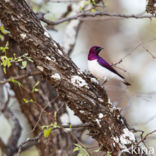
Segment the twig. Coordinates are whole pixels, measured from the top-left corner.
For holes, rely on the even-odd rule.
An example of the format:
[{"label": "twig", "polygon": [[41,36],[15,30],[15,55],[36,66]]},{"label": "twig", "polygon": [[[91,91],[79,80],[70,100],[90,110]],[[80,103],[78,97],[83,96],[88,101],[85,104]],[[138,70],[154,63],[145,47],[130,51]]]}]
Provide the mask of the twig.
[{"label": "twig", "polygon": [[32,130],[31,132],[34,132],[37,126],[38,125],[43,113],[48,106],[48,103],[41,111],[41,112],[37,121],[35,124],[35,125]]},{"label": "twig", "polygon": [[[36,137],[29,139],[28,139],[19,145],[18,152],[17,156],[20,156],[20,154],[24,149],[29,147],[35,144],[36,144],[36,141],[37,143],[42,136],[43,135],[43,131],[39,133]],[[26,144],[27,144],[27,145],[26,146]],[[25,147],[24,148],[24,146],[25,146]]]},{"label": "twig", "polygon": [[154,133],[156,133],[156,130],[154,130],[144,136],[135,146],[135,147],[139,145],[140,143],[145,141],[148,136]]},{"label": "twig", "polygon": [[153,59],[156,59],[156,55],[155,57],[143,44],[142,47]]},{"label": "twig", "polygon": [[[73,125],[72,124],[72,128],[84,128],[89,126],[91,124],[89,123],[83,123],[85,124]],[[70,125],[62,125],[62,128],[70,128]]]},{"label": "twig", "polygon": [[30,76],[40,75],[42,73],[40,71],[36,71],[32,73],[28,73],[14,77],[12,77],[3,81],[0,81],[0,84],[4,84],[9,82],[12,80],[10,79],[18,80],[23,79]]},{"label": "twig", "polygon": [[89,156],[91,156],[91,153],[87,150],[89,149],[85,149],[87,148],[81,143],[77,137],[76,138],[72,132],[70,132],[70,133],[74,140],[75,139],[76,140],[78,144],[79,144],[88,152]]},{"label": "twig", "polygon": [[[43,136],[44,132],[43,131],[41,132],[35,137],[30,139],[29,137],[26,141],[25,141],[19,145],[18,149],[18,153],[17,156],[20,156],[20,153],[24,150],[28,148],[33,145],[35,145],[38,141],[39,143],[40,138]],[[73,124],[72,128],[82,128],[87,127],[91,124],[88,123],[84,123],[86,124],[74,125]],[[70,125],[62,125],[59,127],[64,128],[70,128]],[[58,127],[56,128],[53,127],[53,131],[55,129],[60,129]]]},{"label": "twig", "polygon": [[130,19],[128,18],[139,19],[148,19],[155,18],[156,16],[154,15],[136,15],[130,14],[132,15],[120,14],[114,13],[98,12],[93,13],[91,12],[84,12],[80,13],[76,15],[69,17],[63,18],[56,21],[51,21],[44,18],[43,16],[39,18],[41,20],[49,25],[57,25],[68,21],[68,22],[72,20],[80,18],[93,17],[93,18],[97,16],[106,16],[119,18],[123,18]]}]

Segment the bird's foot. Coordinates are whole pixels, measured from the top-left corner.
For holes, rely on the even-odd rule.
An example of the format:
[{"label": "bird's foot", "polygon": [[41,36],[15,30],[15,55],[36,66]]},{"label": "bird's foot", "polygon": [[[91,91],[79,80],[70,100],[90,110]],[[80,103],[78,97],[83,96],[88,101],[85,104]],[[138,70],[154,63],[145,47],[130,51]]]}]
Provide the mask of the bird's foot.
[{"label": "bird's foot", "polygon": [[106,78],[104,81],[103,79],[102,85],[104,85],[108,80]]}]

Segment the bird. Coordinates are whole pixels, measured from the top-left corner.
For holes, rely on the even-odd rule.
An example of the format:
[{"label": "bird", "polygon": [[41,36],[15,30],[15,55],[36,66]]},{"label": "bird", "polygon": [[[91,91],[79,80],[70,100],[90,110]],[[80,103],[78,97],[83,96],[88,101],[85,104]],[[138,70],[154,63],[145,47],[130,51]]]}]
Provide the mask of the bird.
[{"label": "bird", "polygon": [[125,78],[120,74],[105,60],[101,57],[99,55],[100,51],[105,48],[98,46],[92,46],[89,51],[88,58],[88,68],[89,72],[99,80],[104,80],[104,82],[111,79],[115,79],[119,80],[124,83],[124,84],[128,86],[131,85],[129,82],[127,82]]}]

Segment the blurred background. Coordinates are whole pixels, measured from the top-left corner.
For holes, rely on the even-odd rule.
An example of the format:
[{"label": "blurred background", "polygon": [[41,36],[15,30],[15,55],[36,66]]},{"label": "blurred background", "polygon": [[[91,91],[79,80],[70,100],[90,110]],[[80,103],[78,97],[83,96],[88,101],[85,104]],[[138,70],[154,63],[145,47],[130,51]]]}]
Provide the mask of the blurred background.
[{"label": "blurred background", "polygon": [[[69,54],[72,59],[79,68],[84,72],[88,72],[87,65],[87,59],[89,48],[94,45],[99,45],[105,49],[99,54],[111,64],[117,64],[113,66],[120,73],[125,76],[128,81],[132,84],[130,87],[120,86],[115,83],[108,83],[105,87],[113,104],[121,108],[122,113],[126,118],[131,127],[143,130],[147,133],[156,129],[156,57],[156,19],[142,19],[122,18],[118,18],[106,16],[98,17],[92,18],[91,17],[85,18],[80,18],[81,22],[75,33],[70,27],[74,24],[71,22],[66,22],[55,26],[55,30],[53,30],[44,23],[42,23],[48,30],[53,39],[57,41],[65,50],[68,49],[68,44],[72,39],[72,34],[77,36],[72,50]],[[66,11],[68,6],[72,4],[75,9],[80,10],[79,1],[60,0],[26,0],[35,12],[41,11],[45,13],[45,18],[55,21],[57,19]],[[147,0],[105,0],[105,7],[103,11],[111,13],[124,14],[128,15],[132,14],[139,15],[145,15]],[[0,120],[0,136],[6,141],[9,135],[9,124],[1,115]],[[72,124],[76,124],[80,123],[80,120],[74,116],[72,111],[68,108],[68,115],[63,116],[62,122],[71,122]],[[148,146],[154,148],[156,152],[156,135],[152,134],[147,138],[146,142]],[[98,11],[102,11],[101,8],[97,8]]]}]

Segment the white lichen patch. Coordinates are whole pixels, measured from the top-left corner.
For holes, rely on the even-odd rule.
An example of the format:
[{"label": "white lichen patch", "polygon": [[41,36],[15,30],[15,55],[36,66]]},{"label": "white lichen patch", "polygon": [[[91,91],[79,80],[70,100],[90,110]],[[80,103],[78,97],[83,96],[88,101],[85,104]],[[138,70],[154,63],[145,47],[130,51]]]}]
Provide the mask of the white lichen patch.
[{"label": "white lichen patch", "polygon": [[100,102],[104,102],[102,98],[98,98],[99,103]]},{"label": "white lichen patch", "polygon": [[25,39],[27,35],[24,33],[23,33],[19,35],[22,37],[20,38]]},{"label": "white lichen patch", "polygon": [[111,101],[109,97],[108,99],[108,103],[111,104],[113,103]]},{"label": "white lichen patch", "polygon": [[55,79],[56,80],[61,80],[61,76],[57,73],[56,73],[52,75],[51,74],[51,78]]},{"label": "white lichen patch", "polygon": [[78,111],[82,114],[86,113],[82,110]]},{"label": "white lichen patch", "polygon": [[53,46],[54,44],[54,47],[58,48],[56,43],[54,42]]},{"label": "white lichen patch", "polygon": [[81,76],[73,75],[71,78],[71,82],[74,86],[79,87],[81,87],[88,86],[85,80],[80,77]]},{"label": "white lichen patch", "polygon": [[63,55],[63,52],[62,51],[58,49],[58,53],[61,55]]},{"label": "white lichen patch", "polygon": [[92,83],[98,84],[99,82],[94,78],[92,78],[90,79]]},{"label": "white lichen patch", "polygon": [[46,31],[44,31],[44,35],[49,38],[50,38],[50,36],[48,32]]},{"label": "white lichen patch", "polygon": [[129,144],[133,142],[135,142],[135,137],[133,133],[126,128],[124,128],[123,131],[124,133],[120,136],[120,140],[122,144]]},{"label": "white lichen patch", "polygon": [[83,73],[79,68],[78,73],[79,74],[83,74]]},{"label": "white lichen patch", "polygon": [[29,136],[27,139],[26,137],[26,141],[29,141],[30,140]]},{"label": "white lichen patch", "polygon": [[56,62],[56,59],[53,57],[51,57],[51,60],[54,62]]},{"label": "white lichen patch", "polygon": [[113,105],[110,109],[110,112],[112,112],[116,110],[119,110],[120,112],[120,109],[114,106]]},{"label": "white lichen patch", "polygon": [[101,120],[97,119],[95,120],[99,127],[102,127],[100,123],[100,121]]},{"label": "white lichen patch", "polygon": [[99,113],[98,116],[99,119],[101,119],[105,116],[101,113]]},{"label": "white lichen patch", "polygon": [[113,139],[120,147],[120,148],[124,149],[128,148],[125,146],[128,144],[133,144],[131,143],[135,142],[135,137],[133,133],[126,128],[123,129],[123,134],[120,135],[120,137],[114,137]]},{"label": "white lichen patch", "polygon": [[46,56],[46,59],[50,61],[51,61],[51,58],[48,56]]},{"label": "white lichen patch", "polygon": [[114,137],[113,140],[117,143],[119,143],[119,138],[118,137]]},{"label": "white lichen patch", "polygon": [[44,68],[41,66],[36,66],[38,67],[36,68],[42,72],[44,71]]}]

